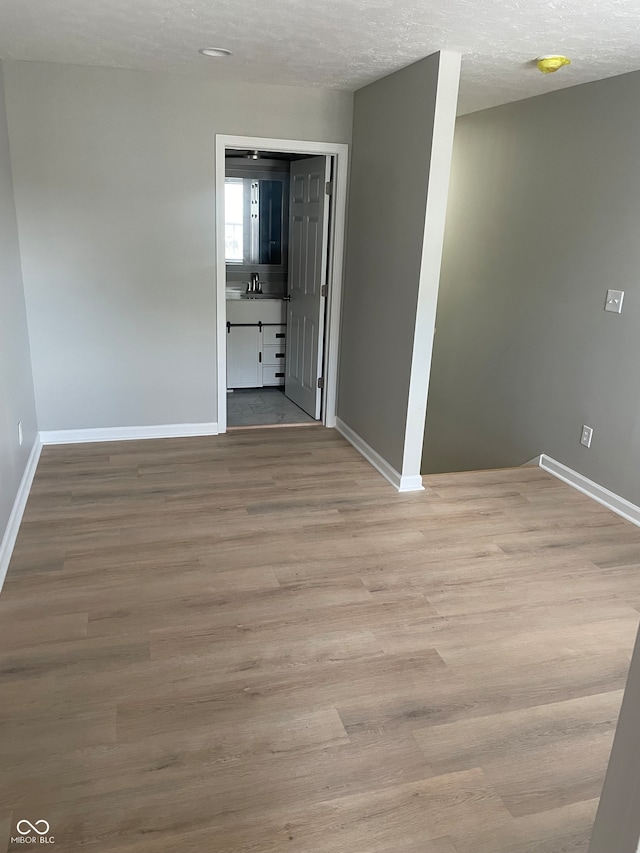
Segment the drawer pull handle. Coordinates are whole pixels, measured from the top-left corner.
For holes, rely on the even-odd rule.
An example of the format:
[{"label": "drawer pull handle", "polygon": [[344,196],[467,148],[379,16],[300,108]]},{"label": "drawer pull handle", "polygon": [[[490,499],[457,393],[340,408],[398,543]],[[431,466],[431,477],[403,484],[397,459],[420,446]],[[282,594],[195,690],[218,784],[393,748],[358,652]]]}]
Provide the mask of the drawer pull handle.
[{"label": "drawer pull handle", "polygon": [[275,337],[277,338],[275,339],[284,339],[286,335],[286,333],[276,333]]},{"label": "drawer pull handle", "polygon": [[283,372],[276,372],[275,375],[276,378],[283,378],[285,375],[285,373]]},{"label": "drawer pull handle", "polygon": [[283,353],[278,353],[274,355],[276,356],[274,357],[279,358],[284,358],[285,356],[285,354]]}]

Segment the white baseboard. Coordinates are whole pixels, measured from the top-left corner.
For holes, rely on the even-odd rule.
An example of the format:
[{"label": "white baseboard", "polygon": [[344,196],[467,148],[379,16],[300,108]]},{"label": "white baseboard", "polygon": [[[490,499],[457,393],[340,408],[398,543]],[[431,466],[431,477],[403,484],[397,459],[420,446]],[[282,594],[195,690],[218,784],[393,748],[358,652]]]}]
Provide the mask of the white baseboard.
[{"label": "white baseboard", "polygon": [[41,440],[37,435],[34,443],[21,480],[0,546],[0,591],[5,579],[23,515],[42,448]]},{"label": "white baseboard", "polygon": [[185,424],[170,424],[150,426],[130,427],[116,427],[83,429],[40,431],[41,444],[46,445],[112,441],[177,437],[209,436],[218,435],[218,423],[187,423]]},{"label": "white baseboard", "polygon": [[420,491],[424,490],[421,475],[407,475],[403,476],[398,472],[379,454],[369,445],[352,429],[339,418],[336,418],[336,429],[357,451],[392,485],[400,492]]},{"label": "white baseboard", "polygon": [[601,486],[579,473],[558,462],[545,454],[541,454],[539,466],[546,471],[634,524],[640,527],[640,508],[618,495]]},{"label": "white baseboard", "polygon": [[422,477],[421,473],[416,475],[402,475],[400,479],[400,485],[398,489],[399,492],[425,491],[425,488],[422,481]]}]

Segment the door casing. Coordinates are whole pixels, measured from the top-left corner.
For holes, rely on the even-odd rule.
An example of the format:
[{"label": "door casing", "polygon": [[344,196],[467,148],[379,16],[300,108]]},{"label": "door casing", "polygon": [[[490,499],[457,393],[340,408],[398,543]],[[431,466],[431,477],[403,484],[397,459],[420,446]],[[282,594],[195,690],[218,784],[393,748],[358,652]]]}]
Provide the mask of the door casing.
[{"label": "door casing", "polygon": [[224,230],[225,149],[245,149],[327,156],[333,158],[333,190],[329,240],[330,252],[328,275],[327,315],[325,328],[324,389],[322,407],[322,423],[328,427],[335,427],[341,302],[342,297],[349,149],[347,144],[226,135],[216,134],[215,141],[216,256],[215,274],[217,318],[216,322],[217,384],[217,421],[219,434],[227,431],[226,333],[226,276]]}]

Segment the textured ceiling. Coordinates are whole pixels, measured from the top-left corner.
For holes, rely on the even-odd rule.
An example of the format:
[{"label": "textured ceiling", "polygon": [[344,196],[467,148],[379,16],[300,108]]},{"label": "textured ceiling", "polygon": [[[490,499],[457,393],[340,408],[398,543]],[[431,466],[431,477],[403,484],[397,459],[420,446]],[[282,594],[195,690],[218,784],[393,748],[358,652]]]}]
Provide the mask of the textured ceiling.
[{"label": "textured ceiling", "polygon": [[[636,0],[101,0],[0,0],[0,58],[192,73],[228,79],[353,90],[442,48],[463,53],[460,112],[468,112],[640,68],[640,3]],[[567,53],[574,63],[552,75],[541,75],[530,60],[546,53]],[[197,54],[198,47],[225,46],[235,53],[230,59],[210,60]]]}]

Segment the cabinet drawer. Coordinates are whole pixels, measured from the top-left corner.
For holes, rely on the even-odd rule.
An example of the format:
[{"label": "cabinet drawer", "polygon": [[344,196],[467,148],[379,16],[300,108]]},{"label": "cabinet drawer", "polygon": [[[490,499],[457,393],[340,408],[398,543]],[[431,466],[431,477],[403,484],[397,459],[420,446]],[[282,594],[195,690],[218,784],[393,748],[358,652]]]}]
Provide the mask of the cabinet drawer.
[{"label": "cabinet drawer", "polygon": [[268,345],[281,345],[284,352],[286,333],[286,325],[273,325],[263,327],[263,344]]},{"label": "cabinet drawer", "polygon": [[285,350],[283,345],[262,345],[262,361],[263,365],[278,365],[284,370],[285,356]]},{"label": "cabinet drawer", "polygon": [[264,365],[262,369],[262,380],[264,386],[283,385],[285,381],[285,375],[284,364],[279,365]]}]

